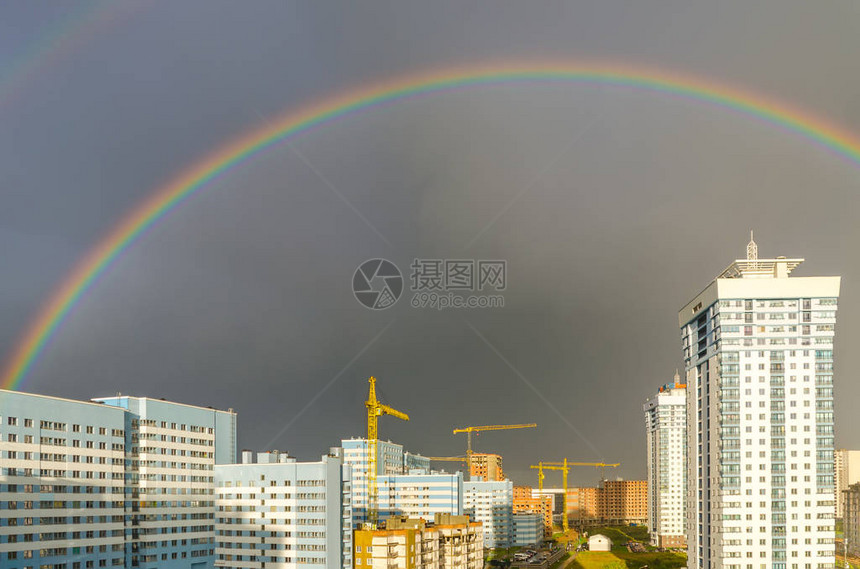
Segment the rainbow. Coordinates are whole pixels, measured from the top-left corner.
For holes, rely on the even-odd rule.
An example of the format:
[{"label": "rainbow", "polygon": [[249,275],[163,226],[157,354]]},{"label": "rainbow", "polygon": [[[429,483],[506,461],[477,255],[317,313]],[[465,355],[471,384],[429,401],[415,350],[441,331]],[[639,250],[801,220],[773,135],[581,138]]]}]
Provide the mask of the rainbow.
[{"label": "rainbow", "polygon": [[667,95],[713,106],[769,124],[832,152],[853,164],[860,166],[860,139],[854,134],[810,113],[791,107],[771,98],[699,77],[677,74],[662,70],[602,62],[520,63],[504,62],[500,64],[445,69],[427,74],[412,75],[357,88],[295,111],[289,111],[264,126],[246,133],[216,150],[177,175],[131,211],[85,256],[54,292],[15,347],[0,380],[0,388],[18,389],[73,307],[121,254],[160,220],[206,187],[208,183],[239,166],[253,156],[285,140],[346,116],[417,97],[465,88],[523,83],[582,84],[629,88],[661,95]]}]

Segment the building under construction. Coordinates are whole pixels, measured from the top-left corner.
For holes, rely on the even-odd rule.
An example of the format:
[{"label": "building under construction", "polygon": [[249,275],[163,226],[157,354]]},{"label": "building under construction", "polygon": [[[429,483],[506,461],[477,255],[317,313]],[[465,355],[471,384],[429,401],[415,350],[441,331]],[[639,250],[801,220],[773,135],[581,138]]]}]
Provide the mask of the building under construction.
[{"label": "building under construction", "polygon": [[355,567],[398,569],[482,569],[484,562],[484,547],[481,523],[470,521],[468,516],[458,516],[447,514],[436,514],[431,522],[421,519],[402,517],[392,517],[380,522],[377,528],[356,530],[354,537],[354,553]]},{"label": "building under construction", "polygon": [[[571,527],[583,527],[599,525],[647,524],[647,480],[603,480],[598,487],[571,487],[567,489],[567,517]],[[565,490],[561,488],[546,488],[541,490],[533,489],[534,495],[553,497],[553,510],[556,524],[561,525]]]}]

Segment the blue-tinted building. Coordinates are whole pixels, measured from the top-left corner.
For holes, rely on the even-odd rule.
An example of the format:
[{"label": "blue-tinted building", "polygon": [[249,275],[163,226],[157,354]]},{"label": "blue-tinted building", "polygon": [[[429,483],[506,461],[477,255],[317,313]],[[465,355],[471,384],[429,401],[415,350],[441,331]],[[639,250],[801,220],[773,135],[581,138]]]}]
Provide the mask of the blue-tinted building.
[{"label": "blue-tinted building", "polygon": [[463,513],[469,515],[473,522],[482,522],[484,531],[484,546],[488,548],[499,548],[510,547],[513,539],[513,484],[511,480],[490,482],[478,481],[470,481],[464,483]]},{"label": "blue-tinted building", "polygon": [[214,559],[214,464],[235,462],[236,413],[152,399],[120,396],[87,402],[0,390],[0,567],[7,569],[53,568],[60,569],[86,569],[90,567],[138,567],[144,569],[179,569],[212,567]]},{"label": "blue-tinted building", "polygon": [[15,569],[45,567],[70,569],[125,566],[127,517],[125,497],[127,423],[124,410],[99,404],[0,390],[0,550],[0,568]]},{"label": "blue-tinted building", "polygon": [[531,545],[538,545],[543,541],[544,533],[543,515],[536,513],[515,513],[512,517],[513,536],[511,545],[515,547],[521,547]]},{"label": "blue-tinted building", "polygon": [[[259,453],[256,463],[215,466],[216,492],[216,567],[232,569],[256,569],[261,567],[312,566],[334,569],[350,569],[352,565],[352,515],[350,497],[351,466],[344,464],[338,448],[331,454],[323,456],[319,462],[298,462],[293,458],[281,454],[272,462],[272,453]],[[249,458],[243,452],[243,460]]]},{"label": "blue-tinted building", "polygon": [[378,481],[379,498],[378,507],[380,520],[390,517],[422,518],[430,521],[437,514],[463,515],[462,501],[463,495],[463,474],[459,472],[453,473],[435,472],[430,474],[410,474],[379,476]]}]

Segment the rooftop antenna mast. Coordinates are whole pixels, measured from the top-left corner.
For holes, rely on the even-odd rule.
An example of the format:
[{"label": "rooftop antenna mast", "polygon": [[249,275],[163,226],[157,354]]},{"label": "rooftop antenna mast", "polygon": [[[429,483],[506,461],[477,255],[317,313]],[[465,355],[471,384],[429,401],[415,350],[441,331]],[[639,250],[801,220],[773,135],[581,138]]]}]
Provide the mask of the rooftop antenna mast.
[{"label": "rooftop antenna mast", "polygon": [[[747,260],[754,261],[758,260],[758,247],[754,240],[753,229],[750,232],[750,241],[747,245]],[[751,263],[751,268],[757,268],[757,263]]]}]

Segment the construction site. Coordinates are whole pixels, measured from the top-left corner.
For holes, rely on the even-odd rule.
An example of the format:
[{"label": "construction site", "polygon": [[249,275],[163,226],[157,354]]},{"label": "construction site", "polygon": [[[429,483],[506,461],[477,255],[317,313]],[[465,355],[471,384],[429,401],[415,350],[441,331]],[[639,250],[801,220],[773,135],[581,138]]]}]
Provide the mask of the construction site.
[{"label": "construction site", "polygon": [[[538,461],[528,466],[535,474],[536,485],[515,485],[505,474],[503,458],[500,454],[474,451],[473,436],[483,433],[536,428],[536,423],[461,426],[452,429],[452,435],[465,435],[465,453],[453,456],[425,456],[404,451],[400,445],[379,438],[379,420],[383,415],[409,422],[408,414],[381,401],[377,394],[377,379],[371,376],[365,405],[367,413],[367,438],[344,441],[346,463],[353,465],[352,501],[356,567],[362,557],[367,557],[367,545],[398,542],[403,544],[427,541],[427,535],[437,535],[441,527],[456,528],[464,549],[474,550],[479,540],[486,559],[508,558],[512,551],[519,551],[517,564],[531,567],[549,566],[560,558],[561,552],[581,548],[590,529],[611,526],[644,526],[647,519],[647,485],[645,480],[613,480],[606,477],[621,463],[576,460],[565,457]],[[595,486],[570,486],[571,471],[584,468],[598,475]],[[430,537],[431,545],[422,546],[429,560],[438,557],[440,567],[445,567],[444,550],[436,537]],[[546,484],[548,476],[557,481],[555,485]],[[399,545],[387,548],[397,552]],[[436,507],[443,503],[444,512]]]}]

